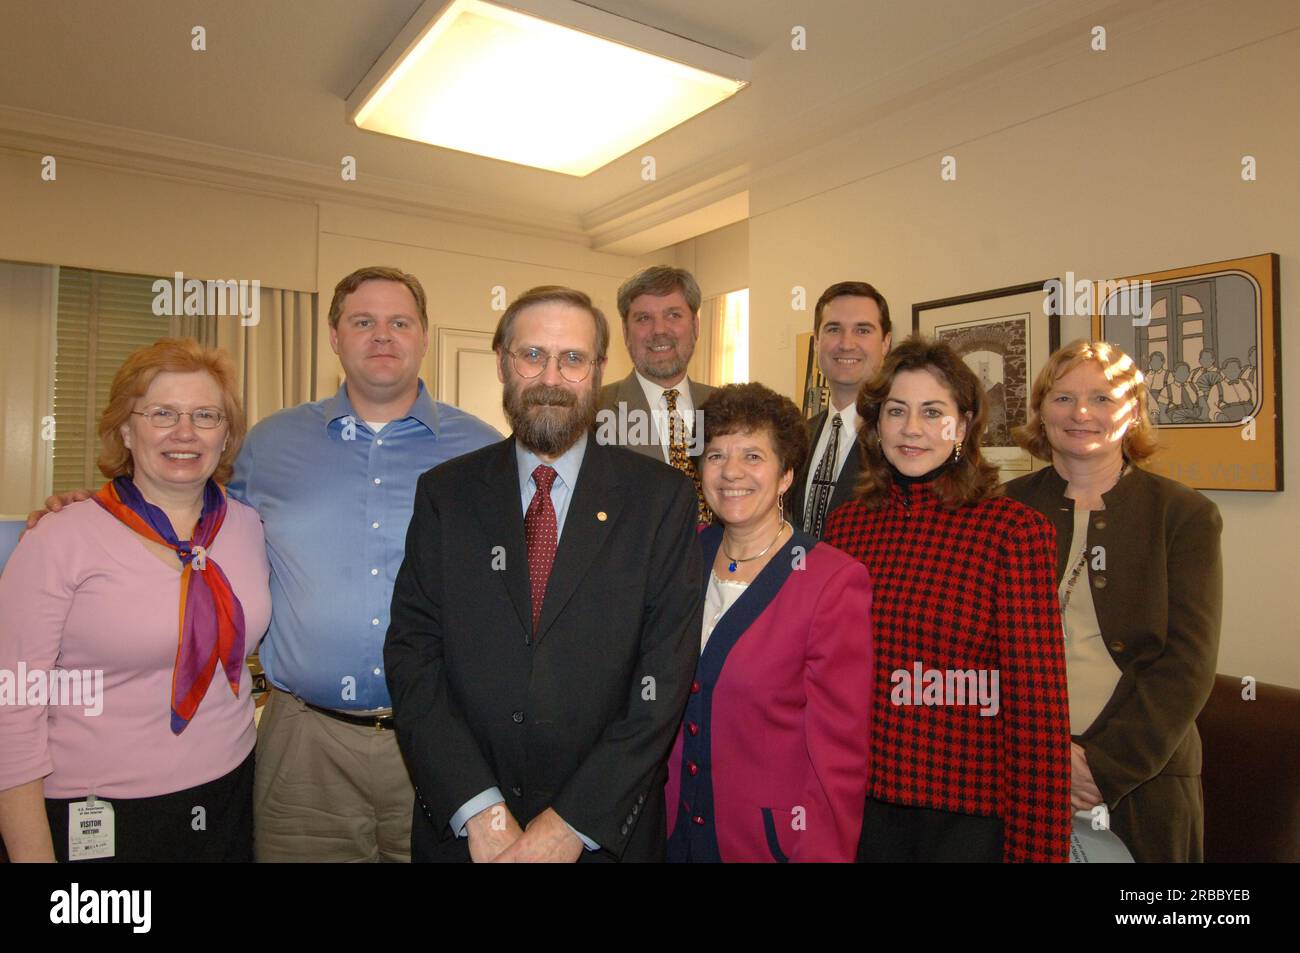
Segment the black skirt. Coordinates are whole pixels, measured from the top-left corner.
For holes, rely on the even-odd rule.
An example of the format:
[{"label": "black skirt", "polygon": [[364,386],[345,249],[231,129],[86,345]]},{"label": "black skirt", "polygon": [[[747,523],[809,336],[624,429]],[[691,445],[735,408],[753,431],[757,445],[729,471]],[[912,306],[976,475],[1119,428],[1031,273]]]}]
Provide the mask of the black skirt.
[{"label": "black skirt", "polygon": [[1001,818],[969,815],[925,808],[898,805],[868,798],[865,805],[863,827],[857,857],[858,863],[909,863],[928,862],[951,863],[1000,863],[1003,858],[1003,824]]},{"label": "black skirt", "polygon": [[[252,751],[239,767],[218,779],[181,791],[145,798],[101,798],[113,805],[115,856],[77,862],[85,863],[114,863],[253,862],[253,806],[254,755]],[[68,862],[69,805],[86,798],[45,799],[56,860],[61,863]]]}]

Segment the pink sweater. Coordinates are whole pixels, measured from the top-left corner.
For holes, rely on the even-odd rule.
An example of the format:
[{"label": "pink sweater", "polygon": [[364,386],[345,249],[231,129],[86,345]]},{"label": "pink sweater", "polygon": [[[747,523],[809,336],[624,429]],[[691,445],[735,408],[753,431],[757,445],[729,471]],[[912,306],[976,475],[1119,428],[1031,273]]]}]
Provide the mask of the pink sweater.
[{"label": "pink sweater", "polygon": [[[183,790],[226,775],[245,759],[255,744],[251,679],[245,666],[236,699],[218,667],[195,717],[179,736],[171,733],[169,708],[172,670],[177,649],[181,574],[148,551],[142,539],[91,500],[49,515],[23,537],[0,577],[0,791],[43,777],[46,797],[69,798],[93,794],[110,799],[147,797]],[[266,630],[270,617],[269,570],[261,522],[255,510],[230,499],[225,522],[208,556],[222,567],[242,605],[246,624],[245,649],[251,655]],[[67,704],[67,693],[54,704],[34,704],[29,688],[6,697],[5,674],[11,694],[21,663],[29,673],[102,671],[102,696],[92,705],[84,694],[75,705]],[[93,692],[95,676],[77,680]]]}]

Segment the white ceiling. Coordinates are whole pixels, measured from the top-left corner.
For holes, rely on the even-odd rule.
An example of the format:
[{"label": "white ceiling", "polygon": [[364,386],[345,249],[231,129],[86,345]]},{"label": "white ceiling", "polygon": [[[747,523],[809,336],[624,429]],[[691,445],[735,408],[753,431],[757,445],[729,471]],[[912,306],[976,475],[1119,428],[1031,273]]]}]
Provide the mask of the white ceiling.
[{"label": "white ceiling", "polygon": [[[695,0],[593,0],[592,5],[754,60],[753,85],[739,95],[581,180],[359,131],[345,122],[343,102],[422,0],[137,0],[128,3],[81,0],[0,0],[0,145],[20,146],[22,133],[61,138],[129,165],[173,162],[267,179],[264,187],[310,195],[341,195],[338,168],[342,155],[355,155],[360,177],[350,195],[409,210],[483,217],[502,225],[567,235],[611,251],[639,253],[745,216],[745,188],[764,167],[869,122],[870,118],[1059,46],[1063,56],[1099,15],[1156,5],[1155,0]],[[654,155],[658,179],[647,183],[641,176],[641,156]],[[206,28],[207,52],[190,50],[191,28]],[[791,50],[791,30],[806,28],[807,51]]]}]

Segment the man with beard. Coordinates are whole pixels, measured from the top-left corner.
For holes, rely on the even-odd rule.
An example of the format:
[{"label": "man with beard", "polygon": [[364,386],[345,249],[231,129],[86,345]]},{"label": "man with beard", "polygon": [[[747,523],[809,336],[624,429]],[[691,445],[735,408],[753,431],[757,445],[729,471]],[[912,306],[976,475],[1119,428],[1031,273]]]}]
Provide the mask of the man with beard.
[{"label": "man with beard", "polygon": [[687,371],[699,334],[700,288],[688,270],[656,265],[637,274],[622,285],[617,298],[626,343],[635,368],[633,374],[600,390],[599,404],[603,423],[597,434],[603,440],[607,434],[616,442],[673,466],[691,476],[697,487],[700,522],[710,522],[711,516],[698,491],[699,483],[692,457],[700,453],[695,444],[696,411],[716,388],[688,380]]},{"label": "man with beard", "polygon": [[701,623],[700,556],[695,537],[696,498],[689,480],[660,463],[589,438],[610,335],[605,319],[583,292],[549,285],[529,290],[507,308],[492,342],[513,436],[425,473],[419,481],[403,564],[396,581],[384,655],[398,738],[416,789],[411,854],[416,861],[488,861],[661,860],[665,854],[665,763],[692,681]]}]

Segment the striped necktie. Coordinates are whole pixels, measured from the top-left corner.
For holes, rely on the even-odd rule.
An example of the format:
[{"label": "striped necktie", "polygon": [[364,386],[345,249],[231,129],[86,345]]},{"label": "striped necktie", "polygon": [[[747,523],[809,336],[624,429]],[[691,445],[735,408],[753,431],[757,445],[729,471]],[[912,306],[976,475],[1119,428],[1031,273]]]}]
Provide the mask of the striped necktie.
[{"label": "striped necktie", "polygon": [[814,474],[810,495],[806,508],[803,525],[804,532],[816,538],[821,538],[830,499],[837,478],[836,467],[840,431],[842,427],[842,419],[839,412],[832,417],[830,436],[824,453]]}]

